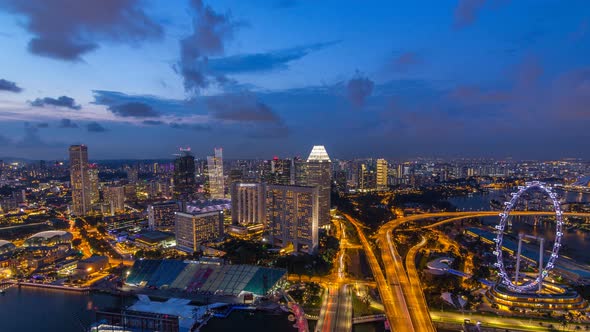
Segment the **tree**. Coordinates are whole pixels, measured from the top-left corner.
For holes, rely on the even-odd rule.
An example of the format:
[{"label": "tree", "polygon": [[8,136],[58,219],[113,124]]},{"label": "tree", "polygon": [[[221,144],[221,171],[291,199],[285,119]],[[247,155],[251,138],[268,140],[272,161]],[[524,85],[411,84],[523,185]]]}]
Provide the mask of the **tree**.
[{"label": "tree", "polygon": [[75,238],[77,239],[73,239],[72,242],[72,246],[75,247],[79,247],[81,245],[82,241],[80,238]]}]

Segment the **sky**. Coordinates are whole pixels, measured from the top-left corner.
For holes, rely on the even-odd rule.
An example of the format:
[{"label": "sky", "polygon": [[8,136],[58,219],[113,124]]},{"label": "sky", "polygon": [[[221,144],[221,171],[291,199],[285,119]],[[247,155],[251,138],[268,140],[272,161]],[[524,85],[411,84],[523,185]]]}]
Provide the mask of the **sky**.
[{"label": "sky", "polygon": [[90,159],[131,159],[170,158],[182,147],[190,146],[196,157],[211,155],[214,147],[223,147],[225,158],[265,158],[307,155],[314,145],[324,145],[332,158],[486,157],[528,159],[590,158],[590,3],[585,0],[439,0],[435,1],[271,0],[109,0],[0,0],[0,156],[34,159],[66,159],[69,144],[88,144]]}]

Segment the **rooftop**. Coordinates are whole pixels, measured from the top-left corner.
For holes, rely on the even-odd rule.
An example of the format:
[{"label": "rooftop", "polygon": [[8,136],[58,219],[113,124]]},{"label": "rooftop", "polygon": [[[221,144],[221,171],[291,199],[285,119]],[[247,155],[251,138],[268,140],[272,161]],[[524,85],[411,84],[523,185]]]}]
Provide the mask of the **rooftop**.
[{"label": "rooftop", "polygon": [[330,162],[331,161],[324,146],[320,145],[316,145],[318,146],[313,146],[312,150],[307,160],[307,162],[314,161],[326,162]]}]

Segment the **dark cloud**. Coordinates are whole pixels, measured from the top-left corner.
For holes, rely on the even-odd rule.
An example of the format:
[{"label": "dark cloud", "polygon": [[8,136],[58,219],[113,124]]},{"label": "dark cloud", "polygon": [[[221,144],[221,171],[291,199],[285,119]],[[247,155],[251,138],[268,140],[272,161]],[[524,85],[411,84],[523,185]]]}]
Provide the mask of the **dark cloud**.
[{"label": "dark cloud", "polygon": [[49,123],[43,122],[41,123],[37,123],[36,126],[38,128],[47,128],[49,127]]},{"label": "dark cloud", "polygon": [[193,23],[193,33],[180,41],[181,52],[179,61],[174,68],[183,78],[184,82],[184,87],[187,92],[198,93],[202,88],[206,88],[211,83],[211,79],[207,73],[208,56],[223,55],[225,41],[231,39],[238,24],[232,21],[230,14],[223,14],[217,13],[210,7],[206,5],[200,0],[191,0],[191,6],[194,12]]},{"label": "dark cloud", "polygon": [[347,96],[350,102],[356,107],[361,107],[364,105],[366,98],[372,94],[374,86],[374,82],[367,77],[362,76],[362,74],[358,73],[353,79],[349,80],[346,86],[346,90]]},{"label": "dark cloud", "polygon": [[26,122],[24,124],[24,135],[21,140],[16,141],[14,145],[18,148],[43,148],[60,147],[64,144],[53,142],[49,143],[44,141],[40,136],[39,131],[40,128],[45,128],[42,123],[38,124],[33,124]]},{"label": "dark cloud", "polygon": [[91,122],[86,125],[87,132],[93,132],[97,133],[109,131],[107,129],[100,124],[96,122]]},{"label": "dark cloud", "polygon": [[64,118],[65,119],[61,119],[59,126],[59,128],[78,128],[78,125],[75,123],[70,120],[72,119],[68,119]]},{"label": "dark cloud", "polygon": [[454,26],[457,28],[462,28],[473,24],[479,12],[484,6],[487,0],[459,0],[454,13]]},{"label": "dark cloud", "polygon": [[170,127],[174,129],[190,130],[197,131],[208,131],[212,129],[209,125],[205,124],[198,124],[184,123],[172,122],[171,124],[170,122]]},{"label": "dark cloud", "polygon": [[154,110],[151,106],[145,103],[139,102],[129,102],[121,104],[109,106],[108,109],[114,114],[123,117],[132,117],[139,118],[154,117],[158,117],[161,115]]},{"label": "dark cloud", "polygon": [[212,59],[208,60],[208,69],[215,73],[227,74],[253,72],[261,72],[284,69],[287,69],[290,62],[298,60],[306,56],[312,52],[318,51],[335,44],[339,42],[324,42],[286,49],[279,50],[263,53],[234,55],[234,56]]},{"label": "dark cloud", "polygon": [[0,91],[5,91],[17,93],[21,92],[23,89],[17,86],[15,82],[9,81],[4,79],[0,79]]},{"label": "dark cloud", "polygon": [[107,106],[107,109],[118,115],[128,117],[132,116],[140,118],[143,117],[154,117],[172,114],[180,115],[188,113],[193,106],[190,101],[160,98],[155,96],[145,95],[131,95],[115,91],[99,90],[93,90],[94,101],[93,104]]},{"label": "dark cloud", "polygon": [[260,122],[281,123],[280,117],[272,111],[270,107],[258,100],[254,94],[250,93],[243,93],[241,94],[229,94],[217,96],[213,96],[207,99],[207,108],[214,118],[221,120],[244,122]]},{"label": "dark cloud", "polygon": [[155,120],[144,120],[142,123],[146,125],[156,126],[164,124],[164,122],[163,121]]},{"label": "dark cloud", "polygon": [[76,104],[74,99],[70,97],[66,96],[61,96],[56,99],[50,97],[38,98],[29,103],[33,106],[38,107],[43,107],[47,105],[52,106],[69,108],[75,110],[80,110],[81,106],[78,104]]},{"label": "dark cloud", "polygon": [[43,0],[7,0],[0,2],[0,8],[26,17],[25,27],[34,36],[29,42],[29,51],[34,54],[57,59],[71,61],[80,60],[82,55],[98,48],[100,41],[137,43],[144,40],[162,37],[162,27],[146,15],[139,0],[80,1],[62,0],[47,1]]}]

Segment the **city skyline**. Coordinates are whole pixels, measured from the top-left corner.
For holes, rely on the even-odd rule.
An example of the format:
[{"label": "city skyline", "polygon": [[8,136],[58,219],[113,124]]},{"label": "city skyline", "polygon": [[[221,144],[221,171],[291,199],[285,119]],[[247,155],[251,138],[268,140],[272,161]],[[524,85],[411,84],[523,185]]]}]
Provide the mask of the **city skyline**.
[{"label": "city skyline", "polygon": [[525,159],[587,158],[589,113],[585,108],[588,103],[588,21],[590,10],[582,1],[569,1],[565,7],[561,1],[450,1],[404,4],[378,3],[360,8],[352,2],[262,1],[244,3],[236,1],[181,1],[170,4],[154,1],[115,1],[110,8],[89,4],[62,9],[62,0],[49,3],[35,0],[28,6],[15,0],[0,3],[0,42],[3,46],[5,67],[0,77],[0,156],[20,158],[35,155],[40,159],[67,158],[64,147],[83,143],[93,147],[94,159],[133,159],[168,158],[181,146],[191,145],[195,154],[206,156],[214,146],[223,146],[230,158],[266,158],[279,152],[289,155],[304,155],[308,146],[324,144],[336,158],[370,157],[403,158],[423,156],[442,157],[510,157]]}]

